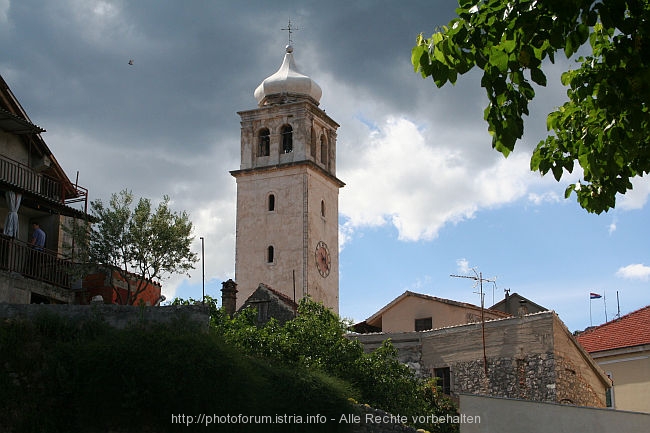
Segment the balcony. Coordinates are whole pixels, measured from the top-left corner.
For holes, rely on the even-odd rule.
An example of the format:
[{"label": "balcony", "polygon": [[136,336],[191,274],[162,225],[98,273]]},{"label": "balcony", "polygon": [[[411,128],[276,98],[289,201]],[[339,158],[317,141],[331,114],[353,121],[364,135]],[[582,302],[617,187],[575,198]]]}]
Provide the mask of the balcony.
[{"label": "balcony", "polygon": [[48,250],[38,251],[32,248],[29,244],[7,236],[0,235],[0,270],[21,274],[22,276],[51,284],[55,286],[67,289],[71,289],[71,279],[70,270],[72,262],[53,251]]},{"label": "balcony", "polygon": [[23,192],[32,194],[38,197],[60,204],[69,206],[75,203],[83,203],[83,211],[86,212],[87,208],[88,189],[69,183],[64,184],[63,182],[9,158],[5,156],[0,156],[0,181],[4,182]]}]

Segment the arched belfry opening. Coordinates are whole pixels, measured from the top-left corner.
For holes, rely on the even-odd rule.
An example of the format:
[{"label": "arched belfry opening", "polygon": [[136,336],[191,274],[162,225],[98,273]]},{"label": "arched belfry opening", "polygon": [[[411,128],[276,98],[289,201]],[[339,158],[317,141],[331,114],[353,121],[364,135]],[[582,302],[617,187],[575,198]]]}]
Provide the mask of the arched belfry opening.
[{"label": "arched belfry opening", "polygon": [[258,156],[265,157],[270,155],[270,132],[268,128],[261,128],[258,134]]},{"label": "arched belfry opening", "polygon": [[281,131],[281,152],[285,154],[293,152],[293,128],[288,124],[282,126]]}]

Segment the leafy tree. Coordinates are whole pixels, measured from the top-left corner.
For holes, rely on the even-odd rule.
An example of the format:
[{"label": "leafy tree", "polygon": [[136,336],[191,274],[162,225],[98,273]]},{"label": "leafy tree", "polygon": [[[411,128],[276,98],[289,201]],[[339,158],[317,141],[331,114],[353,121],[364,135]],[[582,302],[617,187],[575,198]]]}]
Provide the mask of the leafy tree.
[{"label": "leafy tree", "polygon": [[[192,231],[192,224],[185,212],[175,213],[169,207],[169,197],[165,195],[157,208],[153,209],[150,199],[140,198],[135,207],[133,195],[130,191],[124,190],[117,194],[112,194],[110,201],[106,204],[100,200],[91,202],[91,214],[95,224],[74,221],[69,229],[76,245],[75,261],[81,262],[77,269],[81,275],[100,269],[107,272],[120,304],[132,305],[140,293],[144,291],[149,281],[154,281],[171,274],[189,271],[198,259],[196,254],[189,249],[193,240]],[[123,297],[113,276],[115,271],[119,276],[119,283],[126,285],[127,295]]]},{"label": "leafy tree", "polygon": [[[349,383],[353,388],[350,396],[379,409],[410,417],[425,414],[435,414],[441,416],[457,413],[452,401],[442,395],[432,379],[428,381],[417,378],[412,369],[398,361],[397,351],[388,340],[374,352],[366,353],[358,340],[346,338],[348,324],[330,310],[320,304],[305,298],[300,301],[297,317],[281,325],[273,319],[260,328],[256,324],[257,311],[253,308],[247,308],[233,318],[229,318],[224,312],[213,314],[212,319],[213,329],[227,341],[248,354],[270,359],[279,364],[310,371],[319,371]],[[458,431],[458,426],[452,424],[420,425],[433,432]]]},{"label": "leafy tree", "polygon": [[494,148],[507,156],[524,133],[522,115],[528,115],[528,103],[536,96],[532,83],[545,87],[547,79],[543,71],[546,59],[554,62],[556,53],[561,50],[568,59],[578,52],[592,52],[577,58],[578,69],[566,71],[562,76],[562,84],[568,86],[566,103],[548,115],[547,127],[551,134],[539,143],[532,156],[530,169],[545,174],[551,170],[556,180],[560,180],[565,170],[570,173],[577,161],[583,171],[583,179],[566,187],[566,198],[575,192],[580,205],[589,212],[600,213],[614,207],[617,193],[624,194],[632,188],[631,178],[650,172],[650,114],[648,110],[650,95],[650,2],[646,0],[459,0],[458,16],[427,39],[420,35],[412,52],[412,64],[425,77],[432,77],[437,87],[456,82],[457,76],[477,67],[483,70],[481,86],[485,88],[489,101],[484,113]]}]

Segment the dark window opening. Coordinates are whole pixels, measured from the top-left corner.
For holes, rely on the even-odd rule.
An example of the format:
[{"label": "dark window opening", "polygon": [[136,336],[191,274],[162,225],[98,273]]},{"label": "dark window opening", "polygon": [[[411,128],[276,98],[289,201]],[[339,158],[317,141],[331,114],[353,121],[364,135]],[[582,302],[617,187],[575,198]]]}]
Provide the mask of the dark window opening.
[{"label": "dark window opening", "polygon": [[434,376],[437,380],[437,384],[441,389],[444,394],[451,395],[451,382],[450,367],[444,367],[442,368],[434,368]]},{"label": "dark window opening", "polygon": [[268,128],[263,128],[259,133],[259,141],[258,156],[270,156],[270,134]]},{"label": "dark window opening", "polygon": [[275,198],[274,194],[270,194],[268,198],[268,211],[274,211],[275,209]]},{"label": "dark window opening", "polygon": [[321,216],[324,217],[325,217],[325,204],[323,200],[321,202]]},{"label": "dark window opening", "polygon": [[[610,387],[606,389],[606,407],[610,407],[610,408],[614,407],[614,400],[613,389],[614,388]],[[606,372],[607,377],[611,380],[612,380],[612,373],[610,372]]]},{"label": "dark window opening", "polygon": [[323,164],[327,164],[328,160],[328,155],[327,142],[324,135],[321,135],[320,139],[321,161]]},{"label": "dark window opening", "polygon": [[274,261],[274,248],[273,246],[269,246],[267,250],[267,263],[273,263]]},{"label": "dark window opening", "polygon": [[432,323],[432,317],[428,317],[428,318],[415,319],[415,331],[422,331],[429,330],[433,328]]},{"label": "dark window opening", "polygon": [[290,153],[293,151],[292,130],[292,126],[288,125],[283,126],[281,131],[282,141],[282,153]]},{"label": "dark window opening", "polygon": [[269,309],[269,303],[268,301],[266,302],[262,302],[258,303],[257,308],[258,306],[258,311],[257,320],[259,324],[266,323],[269,319],[268,311]]}]

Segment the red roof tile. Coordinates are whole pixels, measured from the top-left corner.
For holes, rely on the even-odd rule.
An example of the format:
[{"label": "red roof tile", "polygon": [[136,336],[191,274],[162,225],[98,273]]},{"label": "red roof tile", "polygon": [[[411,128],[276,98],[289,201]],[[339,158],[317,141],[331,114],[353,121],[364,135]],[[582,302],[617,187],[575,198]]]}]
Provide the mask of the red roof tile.
[{"label": "red roof tile", "polygon": [[607,350],[641,345],[650,344],[650,305],[582,333],[576,337],[580,344],[590,353]]}]

